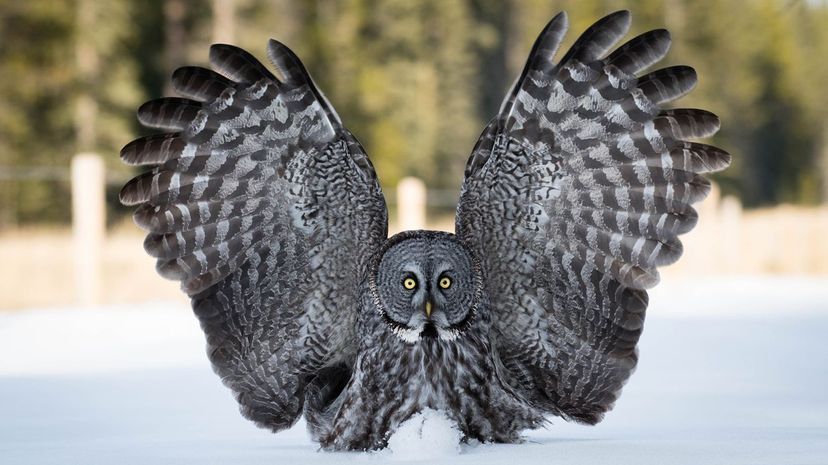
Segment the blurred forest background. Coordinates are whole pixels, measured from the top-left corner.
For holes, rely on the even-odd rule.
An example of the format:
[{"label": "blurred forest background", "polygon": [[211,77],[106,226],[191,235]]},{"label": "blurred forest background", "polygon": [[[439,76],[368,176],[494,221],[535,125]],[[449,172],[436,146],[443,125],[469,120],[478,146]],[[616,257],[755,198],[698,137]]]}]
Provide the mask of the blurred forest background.
[{"label": "blurred forest background", "polygon": [[828,8],[824,2],[785,0],[650,0],[628,1],[594,0],[563,1],[543,0],[154,0],[134,1],[55,0],[3,1],[0,7],[0,229],[35,223],[66,223],[70,218],[68,166],[72,154],[91,151],[105,155],[111,186],[108,205],[115,213],[117,185],[131,174],[116,155],[121,147],[141,132],[133,113],[144,100],[169,94],[168,77],[177,66],[205,63],[210,42],[234,42],[263,59],[266,40],[271,36],[288,44],[299,54],[347,124],[368,149],[384,185],[393,186],[405,174],[424,178],[429,188],[458,190],[467,153],[521,67],[537,33],[557,11],[567,10],[572,24],[568,42],[597,18],[618,8],[633,10],[633,34],[661,26],[671,30],[675,42],[666,64],[691,64],[699,71],[700,85],[680,104],[710,109],[721,117],[724,126],[714,142],[733,153],[734,166],[717,178],[725,194],[736,194],[748,208],[779,203],[814,204],[828,199],[828,63]]},{"label": "blurred forest background", "polygon": [[[46,226],[67,227],[72,218],[68,164],[75,153],[100,153],[106,164],[108,224],[124,225],[130,211],[118,205],[117,191],[135,172],[116,156],[124,144],[145,133],[134,117],[137,106],[149,99],[171,94],[168,77],[178,66],[207,63],[209,43],[222,42],[240,45],[265,62],[265,43],[271,36],[289,45],[301,58],[351,130],[364,144],[392,201],[394,186],[405,176],[417,176],[427,183],[430,209],[449,217],[456,200],[466,158],[485,123],[494,115],[506,90],[519,72],[537,34],[558,10],[568,11],[571,27],[564,48],[595,20],[622,7],[634,12],[631,35],[665,26],[673,34],[673,48],[663,65],[690,64],[700,76],[698,88],[680,102],[681,106],[706,108],[721,116],[722,129],[712,142],[733,154],[733,167],[715,177],[724,195],[739,199],[738,212],[788,203],[807,210],[801,218],[818,216],[828,231],[825,203],[828,198],[828,58],[828,5],[825,1],[803,0],[450,0],[34,0],[26,1],[0,0],[0,235]],[[23,250],[10,240],[2,240],[8,250]],[[823,263],[806,269],[828,269]],[[778,216],[765,222],[780,223]]]}]

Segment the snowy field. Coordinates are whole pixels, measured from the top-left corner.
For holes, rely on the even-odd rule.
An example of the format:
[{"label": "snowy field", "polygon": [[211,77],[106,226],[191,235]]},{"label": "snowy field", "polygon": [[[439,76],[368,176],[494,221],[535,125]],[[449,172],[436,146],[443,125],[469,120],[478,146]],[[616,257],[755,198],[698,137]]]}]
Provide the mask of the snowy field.
[{"label": "snowy field", "polygon": [[324,453],[309,441],[302,422],[291,430],[275,435],[257,428],[239,416],[234,399],[208,367],[199,328],[189,309],[177,303],[88,309],[65,308],[0,313],[0,464],[223,464],[380,463],[398,461],[462,464],[719,464],[828,464],[828,280],[813,278],[714,279],[665,283],[654,292],[640,349],[640,364],[614,410],[596,428],[556,421],[546,430],[527,432],[524,445],[454,445],[454,431],[435,414],[408,426],[391,441],[393,449],[370,453]]}]

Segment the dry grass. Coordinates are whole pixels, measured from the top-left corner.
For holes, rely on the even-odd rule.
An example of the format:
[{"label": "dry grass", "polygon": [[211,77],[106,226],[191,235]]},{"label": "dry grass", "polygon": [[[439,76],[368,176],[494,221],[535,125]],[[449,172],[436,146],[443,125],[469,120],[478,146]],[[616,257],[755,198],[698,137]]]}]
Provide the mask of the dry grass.
[{"label": "dry grass", "polygon": [[785,205],[759,210],[743,211],[737,199],[731,198],[720,200],[715,192],[698,207],[700,219],[696,228],[683,239],[685,253],[680,261],[669,268],[667,272],[699,275],[714,274],[795,274],[828,275],[828,217],[828,206],[808,207]]},{"label": "dry grass", "polygon": [[[29,229],[3,233],[0,237],[0,255],[2,262],[0,269],[0,309],[70,305],[74,303],[73,254],[71,230],[67,229]],[[142,246],[143,233],[135,227],[121,227],[109,234],[103,246],[102,256],[103,292],[102,303],[144,302],[154,300],[183,300],[184,296],[179,289],[177,283],[163,279],[155,273],[154,260],[145,253]]]}]

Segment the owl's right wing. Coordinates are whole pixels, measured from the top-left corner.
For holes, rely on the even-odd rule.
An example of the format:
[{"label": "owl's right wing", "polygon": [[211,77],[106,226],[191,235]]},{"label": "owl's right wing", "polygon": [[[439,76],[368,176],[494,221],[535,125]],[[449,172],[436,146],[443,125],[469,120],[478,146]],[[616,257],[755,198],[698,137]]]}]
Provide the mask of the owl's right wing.
[{"label": "owl's right wing", "polygon": [[125,146],[120,156],[128,164],[153,166],[152,170],[133,179],[120,191],[123,204],[138,205],[134,218],[148,233],[144,248],[156,258],[159,274],[180,281],[207,336],[208,354],[215,370],[235,395],[245,416],[262,426],[275,430],[286,428],[299,419],[309,382],[325,385],[324,374],[348,369],[355,357],[355,318],[360,307],[359,284],[367,259],[387,237],[387,208],[372,165],[358,142],[344,127],[297,57],[286,46],[271,40],[267,54],[280,73],[279,79],[247,52],[229,45],[214,45],[209,52],[213,70],[195,67],[180,68],[172,76],[173,87],[186,98],[163,98],[145,103],[137,114],[142,124],[169,132],[140,138]]},{"label": "owl's right wing", "polygon": [[695,72],[687,66],[670,67],[639,76],[641,71],[660,60],[669,49],[670,37],[664,29],[645,33],[608,53],[625,34],[630,24],[630,13],[623,11],[605,17],[583,33],[558,64],[552,60],[568,26],[564,13],[554,18],[538,38],[524,70],[495,119],[487,127],[469,159],[457,214],[457,234],[479,257],[485,270],[496,332],[496,345],[511,382],[534,405],[544,411],[588,423],[596,423],[610,409],[637,362],[636,349],[648,300],[646,290],[658,281],[657,267],[674,262],[683,251],[678,236],[694,227],[697,216],[691,204],[704,198],[711,185],[701,174],[721,170],[729,164],[730,155],[714,147],[685,140],[709,136],[719,128],[718,118],[706,111],[690,109],[663,110],[661,104],[682,96],[696,84]]}]

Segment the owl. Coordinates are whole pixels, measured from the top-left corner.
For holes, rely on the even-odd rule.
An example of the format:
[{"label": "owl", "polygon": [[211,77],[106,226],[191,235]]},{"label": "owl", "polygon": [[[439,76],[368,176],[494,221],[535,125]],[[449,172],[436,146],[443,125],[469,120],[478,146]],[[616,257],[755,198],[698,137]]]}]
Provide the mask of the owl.
[{"label": "owl", "polygon": [[693,141],[716,133],[719,119],[705,110],[662,107],[690,91],[697,81],[694,69],[682,65],[645,72],[666,55],[671,41],[667,30],[651,30],[616,47],[630,27],[630,12],[620,11],[605,17],[586,30],[559,60],[554,59],[569,23],[564,12],[553,18],[536,40],[525,67],[473,149],[465,169],[454,233],[410,230],[388,238],[386,204],[370,160],[291,49],[272,39],[267,51],[276,75],[245,51],[227,44],[210,47],[211,69],[184,66],[173,73],[172,84],[182,98],[161,98],[142,105],[137,113],[140,123],[163,132],[130,142],[120,153],[124,163],[152,167],[126,184],[119,195],[124,204],[137,206],[133,219],[148,232],[144,245],[162,276],[180,281],[206,336],[208,356],[216,373],[234,394],[245,417],[275,432],[289,427],[304,415],[312,438],[331,451],[382,449],[399,424],[424,409],[441,410],[467,438],[487,442],[517,442],[523,430],[540,427],[552,416],[595,425],[611,409],[638,361],[636,348],[648,303],[647,290],[659,281],[657,267],[675,262],[683,251],[678,236],[694,227],[698,213],[691,207],[711,190],[703,174],[727,168],[731,156],[718,148]]}]

